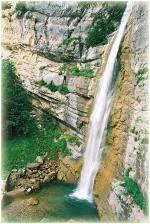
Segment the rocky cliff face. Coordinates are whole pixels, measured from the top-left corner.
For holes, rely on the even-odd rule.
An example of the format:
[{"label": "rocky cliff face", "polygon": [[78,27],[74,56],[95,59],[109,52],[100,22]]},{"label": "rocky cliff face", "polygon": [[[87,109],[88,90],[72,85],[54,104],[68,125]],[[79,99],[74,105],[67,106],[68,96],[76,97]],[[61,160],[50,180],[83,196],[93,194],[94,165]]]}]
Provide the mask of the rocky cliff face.
[{"label": "rocky cliff face", "polygon": [[[66,2],[62,5],[53,3],[43,2],[35,2],[31,3],[27,3],[28,11],[18,19],[14,8],[4,10],[2,24],[2,42],[3,48],[2,57],[9,58],[14,62],[17,73],[22,80],[25,87],[31,96],[32,103],[36,110],[45,110],[55,117],[63,125],[65,125],[72,134],[77,136],[83,144],[79,148],[69,146],[72,150],[72,156],[65,159],[60,158],[60,167],[58,171],[58,179],[68,182],[76,182],[80,173],[82,162],[82,153],[85,148],[85,144],[88,133],[87,128],[97,82],[104,68],[110,47],[114,39],[115,31],[109,38],[109,43],[103,46],[86,49],[85,44],[85,39],[88,35],[88,31],[96,14],[106,10],[103,4],[95,4],[89,7],[80,6],[76,3],[71,4]],[[67,61],[76,62],[79,68],[84,68],[89,65],[94,72],[94,78],[67,75],[67,86],[69,90],[68,94],[64,95],[59,92],[53,92],[47,88],[36,84],[36,82],[42,80],[47,83],[53,82],[56,85],[61,85],[63,81],[63,76],[58,75],[60,67]],[[12,16],[10,23],[10,12]]]},{"label": "rocky cliff face", "polygon": [[[126,30],[124,39],[120,50],[119,57],[120,64],[119,69],[116,90],[116,94],[108,125],[108,130],[106,146],[103,155],[103,161],[100,169],[97,175],[96,179],[94,192],[95,196],[95,200],[98,207],[99,215],[105,219],[121,219],[133,221],[145,221],[146,217],[140,207],[136,204],[131,195],[125,195],[126,189],[120,184],[124,183],[123,178],[123,172],[129,168],[133,169],[128,176],[137,183],[143,195],[147,198],[148,194],[148,122],[148,75],[146,67],[148,67],[148,14],[146,5],[141,3],[134,6],[132,14]],[[139,72],[144,70],[145,68],[145,72]]]},{"label": "rocky cliff face", "polygon": [[[44,109],[48,110],[51,114],[70,127],[78,132],[83,136],[85,136],[91,107],[93,101],[95,86],[96,88],[98,67],[94,66],[95,63],[102,60],[104,53],[103,47],[97,47],[86,49],[84,45],[85,39],[87,36],[88,28],[90,27],[94,17],[93,13],[101,12],[102,8],[101,4],[91,8],[84,9],[76,6],[78,4],[68,5],[66,2],[63,6],[46,2],[42,3],[28,3],[28,9],[32,8],[32,12],[26,12],[22,18],[18,19],[17,20],[15,12],[12,17],[12,22],[9,22],[9,10],[4,11],[2,23],[3,23],[2,32],[3,32],[2,39],[3,46],[7,48],[8,55],[6,53],[6,48],[4,54],[12,58],[14,60],[17,71],[23,81],[25,86],[34,97],[33,103]],[[63,83],[63,77],[58,75],[59,69],[65,60],[70,61],[81,61],[80,67],[86,67],[86,62],[91,61],[91,66],[94,70],[94,78],[90,78],[71,76],[67,77],[67,85],[70,93],[64,96],[58,92],[53,93],[46,88],[35,84],[35,81],[42,79],[49,84],[52,80],[56,86]],[[79,42],[77,37],[80,35],[83,43]],[[77,50],[82,43],[82,52]],[[43,69],[39,70],[41,66]],[[38,98],[39,103],[36,102]]]},{"label": "rocky cliff face", "polygon": [[[105,9],[103,4],[99,4],[88,7],[80,7],[76,4],[66,3],[62,5],[46,2],[34,2],[27,4],[29,11],[25,13],[23,17],[17,20],[15,11],[12,8],[12,21],[9,23],[9,16],[10,10],[3,11],[2,30],[3,58],[8,57],[13,60],[18,74],[23,81],[26,88],[31,96],[34,107],[40,110],[46,110],[67,127],[70,132],[75,133],[83,144],[79,148],[72,147],[73,155],[64,159],[60,158],[57,177],[60,180],[67,182],[77,182],[83,162],[82,155],[85,148],[85,144],[88,133],[87,129],[97,83],[104,69],[111,46],[115,37],[115,31],[109,38],[109,43],[103,46],[90,48],[87,50],[84,43],[87,36],[88,30],[92,23],[95,14],[100,12]],[[143,76],[144,78],[139,83],[137,74],[139,70],[147,66],[148,62],[147,60],[148,56],[147,51],[148,43],[147,7],[143,4],[135,4],[130,20],[127,27],[118,58],[119,62],[119,68],[116,86],[116,92],[112,110],[110,115],[106,145],[103,155],[103,160],[95,181],[94,195],[100,217],[108,219],[122,218],[126,220],[146,220],[143,211],[133,201],[132,197],[124,195],[125,189],[119,185],[123,182],[123,173],[127,168],[131,168],[130,177],[137,182],[140,187],[141,192],[146,196],[148,183],[147,172],[147,144],[145,144],[147,137],[148,124],[147,105],[147,71]],[[36,84],[36,81],[43,80],[47,83],[53,81],[55,85],[60,85],[63,81],[63,77],[58,75],[59,69],[66,61],[77,62],[79,67],[85,68],[88,63],[94,71],[94,78],[81,77],[68,75],[67,82],[69,93],[64,95],[58,92],[53,92],[47,88]],[[95,66],[95,62],[100,62],[99,67]]]}]

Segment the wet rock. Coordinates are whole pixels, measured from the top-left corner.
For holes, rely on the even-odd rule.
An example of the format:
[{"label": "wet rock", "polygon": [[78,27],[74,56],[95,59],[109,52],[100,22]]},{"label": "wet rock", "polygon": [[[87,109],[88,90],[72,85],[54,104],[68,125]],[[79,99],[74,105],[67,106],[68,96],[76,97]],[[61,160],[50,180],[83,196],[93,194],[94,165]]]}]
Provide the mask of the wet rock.
[{"label": "wet rock", "polygon": [[32,163],[28,164],[27,168],[32,170],[36,168],[39,168],[41,164],[37,163]]},{"label": "wet rock", "polygon": [[16,184],[19,177],[17,170],[12,170],[8,177],[7,178],[5,188],[6,191],[10,191],[13,190]]},{"label": "wet rock", "polygon": [[25,194],[25,192],[24,188],[18,188],[20,189],[16,189],[8,192],[5,192],[5,195],[9,197],[15,197],[13,198],[19,197]]},{"label": "wet rock", "polygon": [[29,193],[33,190],[31,188],[27,188],[26,192],[27,191]]},{"label": "wet rock", "polygon": [[37,156],[36,161],[37,162],[41,164],[43,164],[43,160],[44,161],[42,157],[41,156]]},{"label": "wet rock", "polygon": [[26,199],[23,201],[25,205],[30,205],[28,206],[33,205],[31,206],[35,205],[38,205],[39,202],[36,198],[32,197],[33,198]]}]

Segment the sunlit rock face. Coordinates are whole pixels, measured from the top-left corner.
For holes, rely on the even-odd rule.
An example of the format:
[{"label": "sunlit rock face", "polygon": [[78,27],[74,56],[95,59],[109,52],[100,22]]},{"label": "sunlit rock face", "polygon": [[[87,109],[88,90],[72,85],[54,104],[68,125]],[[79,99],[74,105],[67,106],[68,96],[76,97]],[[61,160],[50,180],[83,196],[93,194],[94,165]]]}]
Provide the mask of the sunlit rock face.
[{"label": "sunlit rock face", "polygon": [[[24,85],[33,97],[32,101],[34,106],[48,111],[60,121],[64,123],[70,128],[76,131],[77,133],[82,139],[86,137],[88,133],[87,131],[88,123],[98,78],[101,74],[101,69],[105,60],[105,55],[107,54],[115,33],[110,36],[108,45],[97,47],[91,47],[86,50],[85,43],[85,38],[87,37],[89,28],[93,21],[95,14],[106,10],[102,3],[94,5],[90,7],[79,7],[77,3],[64,2],[63,4],[46,2],[28,2],[27,6],[29,10],[19,19],[16,18],[16,13],[14,9],[3,11],[4,17],[2,21],[2,43],[4,47],[3,57],[10,57],[14,62],[18,74],[23,81]],[[48,85],[52,80],[55,85],[61,85],[63,82],[63,76],[58,75],[59,69],[65,61],[77,62],[79,67],[84,68],[89,62],[94,72],[94,78],[89,78],[81,76],[73,76],[69,75],[67,78],[67,86],[70,92],[66,95],[63,95],[57,91],[58,92],[52,92],[46,87],[35,84],[37,80],[44,80]],[[9,14],[11,10],[12,16],[12,23],[9,22]],[[98,61],[100,65],[97,67],[93,65]],[[82,44],[78,38],[80,35],[82,38]],[[83,48],[79,48],[81,44]]]},{"label": "sunlit rock face", "polygon": [[142,4],[135,4],[130,20],[126,29],[125,35],[119,55],[120,64],[118,74],[116,90],[116,96],[114,100],[114,104],[111,112],[108,127],[108,131],[105,149],[103,156],[103,162],[96,179],[94,194],[100,216],[107,219],[115,219],[145,222],[147,219],[141,208],[136,204],[131,195],[125,195],[126,189],[120,184],[124,183],[123,178],[123,172],[129,168],[133,168],[128,176],[137,183],[144,197],[148,198],[148,141],[147,143],[148,135],[148,72],[143,73],[143,81],[139,82],[137,74],[139,70],[148,67],[148,12],[146,4],[140,3]]},{"label": "sunlit rock face", "polygon": [[[72,151],[72,157],[59,158],[57,178],[62,181],[72,183],[78,182],[83,161],[83,154],[88,133],[88,125],[96,87],[98,81],[104,70],[107,60],[116,32],[111,34],[107,45],[86,49],[85,42],[89,28],[93,22],[94,14],[99,13],[104,9],[103,3],[87,8],[78,8],[77,3],[65,2],[56,4],[46,1],[42,2],[27,2],[28,10],[21,19],[16,19],[15,9],[11,8],[12,16],[12,23],[9,22],[9,14],[10,10],[3,10],[2,29],[2,40],[3,50],[2,54],[3,58],[10,58],[14,63],[17,73],[23,81],[23,83],[31,97],[34,107],[39,110],[46,110],[51,114],[71,132],[76,134],[82,142],[81,147],[68,146]],[[126,220],[136,221],[145,219],[143,212],[137,205],[132,203],[132,199],[122,196],[125,189],[119,185],[123,182],[123,171],[129,167],[133,168],[130,175],[138,184],[142,193],[146,196],[148,180],[147,175],[147,145],[141,143],[142,139],[145,138],[145,129],[148,129],[147,114],[147,99],[148,93],[147,88],[148,82],[144,79],[144,86],[137,86],[135,74],[143,67],[147,67],[148,61],[147,51],[148,43],[147,7],[142,3],[140,4],[135,4],[130,20],[126,29],[119,56],[120,64],[116,86],[113,107],[111,112],[105,150],[103,154],[103,162],[97,175],[95,183],[94,195],[100,217],[108,219],[116,217],[117,221],[120,217]],[[43,80],[47,83],[53,81],[55,85],[60,85],[63,81],[63,77],[58,75],[59,69],[65,61],[77,62],[79,66],[84,68],[86,64],[90,62],[94,69],[94,78],[71,76],[67,77],[68,94],[64,95],[58,92],[52,92],[47,88],[34,83],[39,80]],[[140,139],[135,142],[135,135],[129,131],[135,126],[140,135]],[[93,66],[97,62],[101,62],[99,67]],[[147,72],[143,77],[147,78]],[[121,196],[122,202],[118,199]],[[79,40],[81,35],[82,41]]]},{"label": "sunlit rock face", "polygon": [[[77,182],[79,177],[83,161],[82,156],[85,149],[86,140],[88,135],[88,124],[93,102],[97,82],[102,73],[111,46],[115,36],[115,32],[110,35],[108,44],[102,46],[85,48],[85,39],[88,35],[88,31],[93,21],[95,14],[106,10],[102,3],[97,4],[90,7],[78,7],[77,2],[63,2],[63,5],[59,4],[43,1],[45,2],[28,2],[27,6],[29,10],[19,19],[16,18],[16,13],[14,8],[3,10],[2,29],[2,41],[3,49],[2,54],[3,58],[10,58],[14,63],[17,73],[22,80],[24,85],[31,97],[32,103],[36,110],[44,110],[48,112],[57,119],[60,123],[66,127],[71,134],[78,136],[82,144],[80,148],[68,145],[72,152],[72,156],[67,159],[59,158],[60,162],[58,172],[58,179],[65,182]],[[36,81],[44,80],[48,85],[52,80],[55,85],[61,85],[63,81],[63,76],[58,75],[60,67],[65,63],[63,62],[76,62],[80,68],[84,68],[89,62],[94,72],[94,78],[89,78],[81,76],[74,76],[68,75],[67,80],[68,94],[64,95],[58,92],[54,92],[43,86],[36,84]],[[12,20],[10,24],[9,20],[9,13],[12,12]],[[98,62],[99,66],[93,65]],[[79,40],[81,35],[82,41]]]}]

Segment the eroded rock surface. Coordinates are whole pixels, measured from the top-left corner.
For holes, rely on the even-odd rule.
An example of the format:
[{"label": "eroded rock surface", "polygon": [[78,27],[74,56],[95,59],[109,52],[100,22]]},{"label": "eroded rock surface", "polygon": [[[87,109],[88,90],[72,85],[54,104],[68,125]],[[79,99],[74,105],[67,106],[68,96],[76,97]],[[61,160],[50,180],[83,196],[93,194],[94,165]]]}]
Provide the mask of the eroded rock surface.
[{"label": "eroded rock surface", "polygon": [[30,163],[26,168],[17,170],[16,169],[12,170],[7,179],[5,187],[5,191],[9,192],[16,189],[21,189],[24,191],[28,192],[28,193],[39,188],[41,184],[50,182],[56,178],[58,170],[58,161],[52,160],[51,161],[48,157],[47,159],[45,159],[44,163]]},{"label": "eroded rock surface", "polygon": [[120,65],[119,70],[116,89],[116,95],[110,117],[108,127],[107,141],[103,155],[103,160],[99,171],[96,178],[94,193],[99,215],[104,219],[117,219],[135,221],[146,221],[147,219],[141,208],[134,202],[132,195],[128,196],[125,196],[126,189],[120,186],[123,182],[123,172],[129,168],[133,168],[132,169],[129,175],[138,185],[146,200],[148,196],[148,148],[148,143],[146,139],[148,139],[148,119],[148,74],[146,71],[142,76],[142,80],[140,82],[137,74],[139,70],[148,67],[148,34],[147,9],[145,4],[141,3],[142,4],[136,4],[134,8],[129,22],[127,27],[119,56]]}]

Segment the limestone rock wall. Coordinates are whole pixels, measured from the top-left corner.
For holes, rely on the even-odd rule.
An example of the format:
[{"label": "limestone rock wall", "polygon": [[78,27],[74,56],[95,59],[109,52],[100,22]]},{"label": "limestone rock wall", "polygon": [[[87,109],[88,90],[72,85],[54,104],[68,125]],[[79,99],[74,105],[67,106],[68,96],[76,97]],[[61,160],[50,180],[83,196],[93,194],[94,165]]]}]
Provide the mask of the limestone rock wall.
[{"label": "limestone rock wall", "polygon": [[145,140],[148,139],[148,72],[145,72],[142,76],[144,80],[140,81],[137,74],[139,70],[148,67],[148,16],[147,5],[143,3],[139,4],[135,4],[130,20],[127,27],[118,58],[120,62],[119,70],[116,89],[116,94],[108,125],[108,131],[105,149],[103,155],[103,161],[100,169],[96,177],[94,193],[99,214],[102,219],[113,220],[145,221],[147,219],[140,207],[135,203],[131,195],[125,196],[126,189],[119,184],[123,184],[123,173],[128,168],[132,168],[130,176],[138,185],[146,199],[148,196],[148,142]]},{"label": "limestone rock wall", "polygon": [[[82,154],[85,148],[85,144],[88,133],[88,126],[89,118],[93,102],[96,86],[104,68],[109,51],[114,39],[116,32],[112,33],[109,37],[108,45],[90,48],[87,50],[84,45],[88,30],[92,23],[95,14],[105,10],[105,7],[100,3],[87,8],[77,6],[77,3],[70,4],[65,2],[62,7],[60,4],[51,4],[47,2],[34,2],[26,4],[30,11],[26,12],[20,19],[16,19],[16,13],[14,8],[7,10],[3,10],[2,29],[2,47],[3,45],[2,57],[11,59],[14,63],[18,75],[22,80],[24,85],[31,97],[32,103],[37,111],[40,110],[46,110],[58,120],[63,125],[67,126],[68,130],[79,138],[81,143],[81,148],[68,146],[72,151],[72,156],[64,159],[60,157],[60,162],[58,170],[58,179],[67,182],[77,182],[79,177],[82,164]],[[63,95],[58,92],[53,92],[47,88],[36,84],[36,81],[43,80],[47,83],[53,81],[55,85],[60,85],[63,81],[63,77],[58,75],[59,69],[65,61],[77,62],[79,67],[85,68],[86,65],[90,63],[90,68],[94,69],[94,78],[89,78],[81,76],[67,76],[67,86],[69,90],[69,94]],[[12,22],[9,21],[10,13],[12,14]],[[70,38],[72,40],[67,43],[63,43]],[[77,41],[79,36],[81,36],[81,41]],[[99,66],[93,65],[99,61]]]}]

